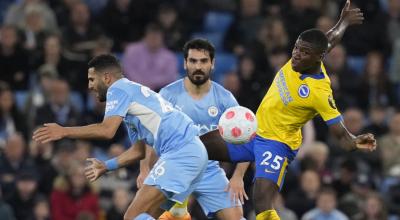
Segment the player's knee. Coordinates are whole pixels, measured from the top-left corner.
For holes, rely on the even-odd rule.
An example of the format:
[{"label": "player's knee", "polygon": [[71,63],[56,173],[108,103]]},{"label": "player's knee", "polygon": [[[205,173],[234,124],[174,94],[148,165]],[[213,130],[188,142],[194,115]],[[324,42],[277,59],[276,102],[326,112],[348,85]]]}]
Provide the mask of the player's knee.
[{"label": "player's knee", "polygon": [[218,219],[225,220],[240,220],[244,219],[243,216],[243,214],[242,207],[233,207],[231,208],[227,208],[219,211],[217,214]]}]

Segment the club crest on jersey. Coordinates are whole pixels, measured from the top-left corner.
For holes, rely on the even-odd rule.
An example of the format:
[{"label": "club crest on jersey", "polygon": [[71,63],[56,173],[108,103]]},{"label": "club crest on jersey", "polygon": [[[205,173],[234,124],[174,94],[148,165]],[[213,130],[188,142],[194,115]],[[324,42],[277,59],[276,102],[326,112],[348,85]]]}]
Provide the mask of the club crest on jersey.
[{"label": "club crest on jersey", "polygon": [[210,106],[208,109],[208,114],[212,117],[216,117],[218,115],[218,111],[217,107],[213,106]]},{"label": "club crest on jersey", "polygon": [[298,95],[302,98],[307,98],[309,95],[310,91],[309,87],[305,84],[303,84],[299,87],[298,91]]}]

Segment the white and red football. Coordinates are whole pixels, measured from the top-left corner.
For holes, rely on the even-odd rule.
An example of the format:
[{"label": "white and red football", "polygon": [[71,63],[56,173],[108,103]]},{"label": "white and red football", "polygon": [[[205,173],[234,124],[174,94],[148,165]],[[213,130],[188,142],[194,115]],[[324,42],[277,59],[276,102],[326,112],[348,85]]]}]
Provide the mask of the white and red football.
[{"label": "white and red football", "polygon": [[257,121],[256,117],[253,112],[249,109],[245,107],[240,106],[236,106],[227,109],[222,115],[219,120],[218,128],[221,135],[224,140],[230,143],[237,144],[242,144],[248,142],[255,137],[257,129]]}]

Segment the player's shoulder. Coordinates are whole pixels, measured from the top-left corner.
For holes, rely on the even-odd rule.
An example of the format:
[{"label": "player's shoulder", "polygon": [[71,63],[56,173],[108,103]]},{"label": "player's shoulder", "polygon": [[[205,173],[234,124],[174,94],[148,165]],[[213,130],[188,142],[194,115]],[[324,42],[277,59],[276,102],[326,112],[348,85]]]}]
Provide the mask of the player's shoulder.
[{"label": "player's shoulder", "polygon": [[214,92],[218,93],[220,95],[231,95],[231,92],[223,87],[223,86],[216,82],[215,81],[211,81],[212,86],[214,90]]},{"label": "player's shoulder", "polygon": [[180,80],[177,80],[167,85],[160,90],[160,93],[173,93],[180,92],[182,90],[183,86],[183,79],[178,79]]}]

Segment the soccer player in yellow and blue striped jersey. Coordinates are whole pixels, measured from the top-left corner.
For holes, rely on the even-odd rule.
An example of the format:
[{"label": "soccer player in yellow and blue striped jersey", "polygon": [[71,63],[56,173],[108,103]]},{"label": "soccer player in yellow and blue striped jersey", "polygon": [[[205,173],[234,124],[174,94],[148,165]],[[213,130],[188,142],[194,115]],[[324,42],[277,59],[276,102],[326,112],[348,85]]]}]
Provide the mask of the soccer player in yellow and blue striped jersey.
[{"label": "soccer player in yellow and blue striped jersey", "polygon": [[302,141],[301,130],[303,125],[317,115],[321,116],[329,127],[333,134],[343,141],[343,147],[349,150],[364,149],[374,150],[376,146],[376,140],[372,134],[366,134],[355,136],[348,131],[343,124],[341,115],[336,106],[332,94],[329,78],[322,62],[324,57],[340,40],[345,30],[349,25],[362,23],[363,15],[359,9],[350,9],[350,0],[348,0],[343,9],[338,23],[326,34],[316,29],[307,30],[300,34],[293,49],[291,58],[278,72],[272,84],[257,110],[258,129],[256,137],[250,142],[243,145],[226,144],[216,131],[200,136],[207,149],[210,160],[215,160],[236,162],[249,161],[254,161],[256,166],[253,198],[257,220],[280,220],[277,212],[273,209],[272,202],[282,186],[287,167],[295,157]]}]

